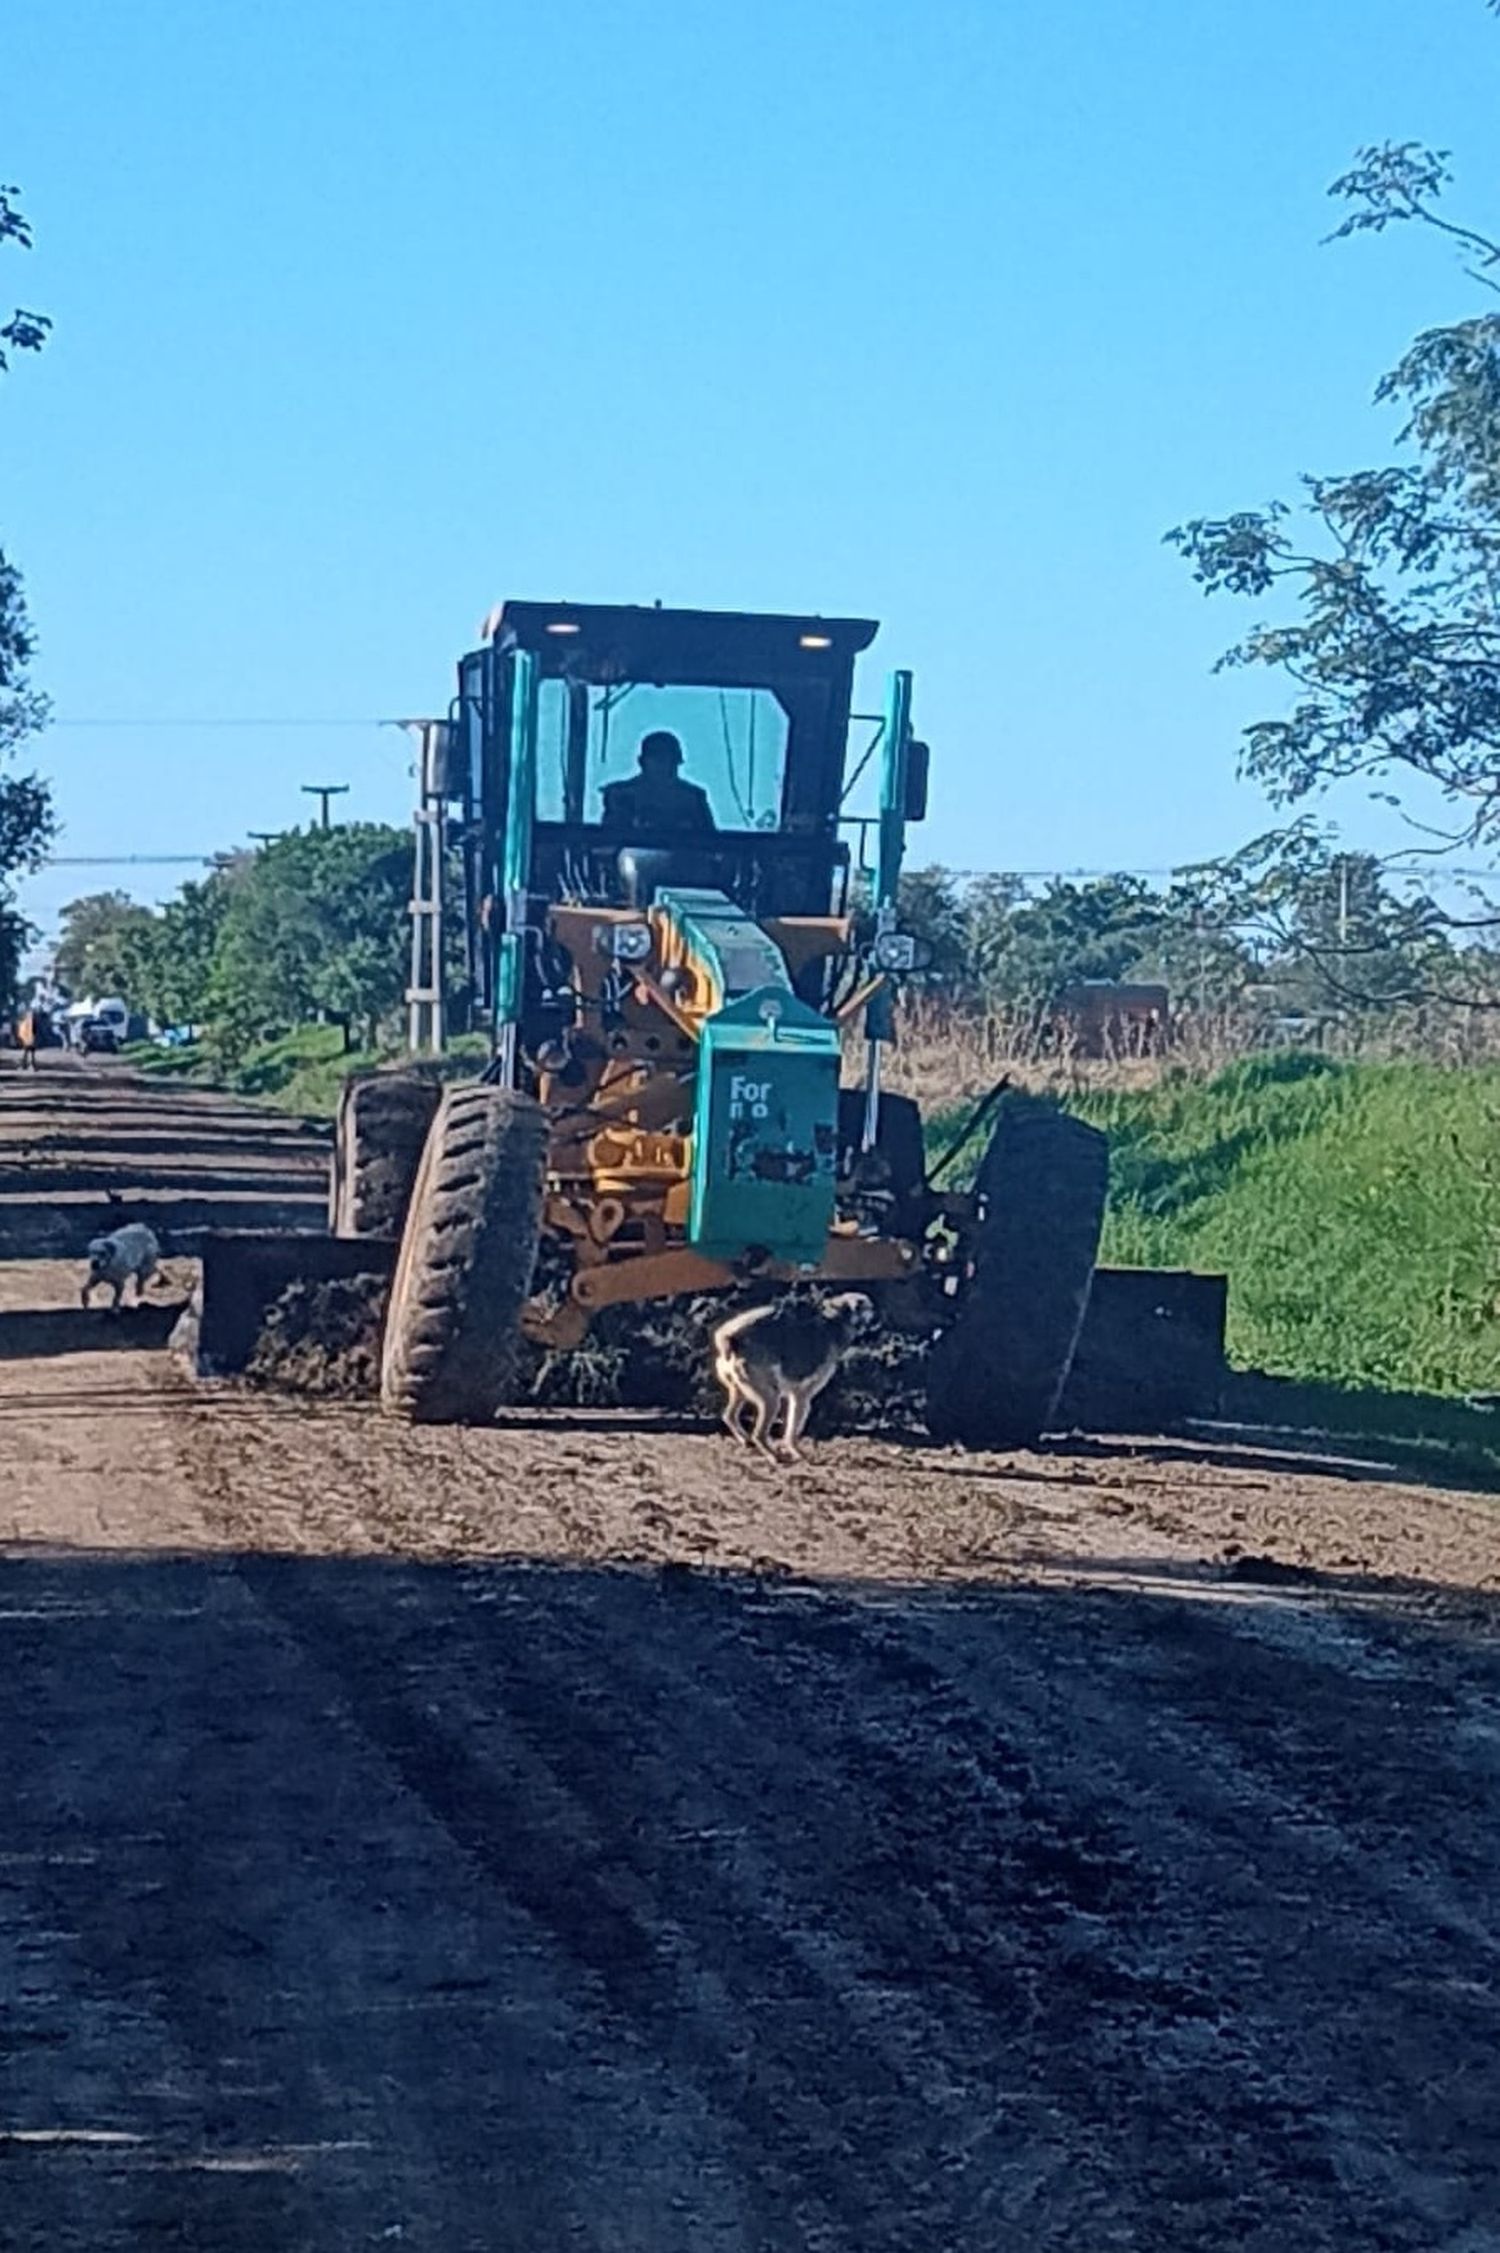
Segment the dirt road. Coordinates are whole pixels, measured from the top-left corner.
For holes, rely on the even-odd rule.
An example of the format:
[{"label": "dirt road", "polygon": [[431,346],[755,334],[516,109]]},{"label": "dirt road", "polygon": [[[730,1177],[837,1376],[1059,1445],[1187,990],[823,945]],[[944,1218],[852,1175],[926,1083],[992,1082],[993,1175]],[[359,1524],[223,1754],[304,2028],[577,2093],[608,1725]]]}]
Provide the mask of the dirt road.
[{"label": "dirt road", "polygon": [[34,1076],[20,1073],[13,1053],[0,1055],[0,1258],[77,1256],[90,1234],[128,1219],[143,1219],[160,1232],[170,1248],[191,1251],[203,1228],[320,1227],[326,1210],[325,1141],[290,1118],[250,1107],[209,1090],[163,1081],[154,1083],[108,1059],[82,1059],[52,1050]]},{"label": "dirt road", "polygon": [[[566,1415],[470,1433],[392,1431],[368,1412],[186,1386],[161,1353],[97,1348],[0,1363],[0,1774],[0,2243],[9,2248],[427,2249],[761,2249],[1220,2248],[1488,2253],[1500,2246],[1500,1501],[1406,1485],[1376,1463],[1169,1440],[991,1459],[836,1440],[797,1474],[753,1468],[712,1434]],[[131,1085],[78,1077],[17,1126],[15,1081],[0,1077],[0,1133],[89,1138],[97,1100],[130,1135]],[[22,1260],[0,1269],[0,1306],[66,1310],[77,1269]],[[263,1128],[221,1105],[217,1125],[251,1149]]]}]

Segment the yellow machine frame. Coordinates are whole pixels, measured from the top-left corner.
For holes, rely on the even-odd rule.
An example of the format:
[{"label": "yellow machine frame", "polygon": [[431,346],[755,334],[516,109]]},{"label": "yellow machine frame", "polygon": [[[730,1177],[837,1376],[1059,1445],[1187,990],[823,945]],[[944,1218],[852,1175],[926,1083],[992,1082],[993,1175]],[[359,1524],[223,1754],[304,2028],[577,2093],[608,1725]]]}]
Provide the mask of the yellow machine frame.
[{"label": "yellow machine frame", "polygon": [[[685,1242],[692,1161],[693,1059],[704,1019],[724,1003],[709,964],[695,955],[677,924],[661,912],[559,905],[548,910],[547,933],[567,954],[584,1021],[603,1019],[607,980],[618,965],[628,982],[606,1035],[543,1061],[537,1093],[551,1121],[543,1231],[570,1252],[571,1280],[561,1301],[545,1294],[529,1302],[522,1328],[537,1343],[559,1349],[576,1345],[601,1307],[725,1288],[750,1273],[773,1280],[888,1281],[910,1274],[921,1261],[918,1243],[866,1233],[853,1221],[835,1223],[818,1267],[810,1271],[768,1259],[752,1269],[706,1258]],[[850,917],[772,917],[762,926],[794,976],[814,961],[847,952],[852,940]],[[614,926],[643,924],[651,930],[651,951],[640,963],[621,962],[599,935]]]}]

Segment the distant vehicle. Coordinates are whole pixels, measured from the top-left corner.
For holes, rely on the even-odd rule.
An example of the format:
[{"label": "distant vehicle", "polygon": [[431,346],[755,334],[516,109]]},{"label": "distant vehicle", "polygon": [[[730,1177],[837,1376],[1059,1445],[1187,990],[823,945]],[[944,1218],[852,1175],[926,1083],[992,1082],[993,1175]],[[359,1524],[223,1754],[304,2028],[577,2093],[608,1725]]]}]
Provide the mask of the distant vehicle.
[{"label": "distant vehicle", "polygon": [[1168,1043],[1170,1035],[1169,990],[1162,984],[1093,979],[1075,982],[1058,993],[1045,1032],[1053,1043],[1071,1046],[1075,1054],[1090,1059],[1137,1057],[1159,1053]]},{"label": "distant vehicle", "polygon": [[1323,1017],[1300,1012],[1291,1012],[1273,1016],[1268,1021],[1268,1033],[1273,1042],[1297,1045],[1321,1045],[1329,1022]]},{"label": "distant vehicle", "polygon": [[197,1027],[190,1025],[177,1025],[164,1028],[155,1036],[155,1046],[166,1049],[178,1049],[192,1044],[198,1038]]},{"label": "distant vehicle", "polygon": [[66,1009],[60,1022],[62,1034],[69,1046],[79,1053],[115,1052],[130,1036],[131,1014],[125,1002],[118,997],[105,997],[101,999],[75,1002]]}]

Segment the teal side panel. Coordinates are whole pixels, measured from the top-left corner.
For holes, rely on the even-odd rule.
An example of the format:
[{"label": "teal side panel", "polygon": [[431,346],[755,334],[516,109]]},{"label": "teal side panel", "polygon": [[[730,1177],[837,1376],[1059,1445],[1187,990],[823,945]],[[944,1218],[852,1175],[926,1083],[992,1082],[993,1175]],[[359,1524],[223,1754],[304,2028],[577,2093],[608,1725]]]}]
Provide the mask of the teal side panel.
[{"label": "teal side panel", "polygon": [[[882,741],[881,788],[875,883],[876,931],[895,928],[900,879],[906,842],[905,813],[911,727],[912,673],[898,670],[889,677]],[[889,1041],[895,1037],[894,993],[888,982],[874,994],[866,1012],[866,1036],[872,1041]]]},{"label": "teal side panel", "polygon": [[882,741],[881,789],[875,890],[877,909],[895,909],[906,840],[906,811],[913,676],[909,671],[895,671],[889,678]]},{"label": "teal side panel", "polygon": [[535,657],[530,651],[517,651],[512,658],[510,779],[503,849],[502,882],[508,905],[512,894],[524,894],[529,884],[535,816],[536,744],[538,716],[538,677]]},{"label": "teal side panel", "polygon": [[695,955],[709,967],[723,1004],[772,986],[790,992],[790,981],[782,954],[767,934],[722,892],[706,889],[664,888],[657,893],[656,906],[670,917]]},{"label": "teal side panel", "polygon": [[781,985],[768,985],[735,999],[703,1023],[700,1045],[688,1241],[707,1257],[732,1260],[755,1248],[791,1264],[810,1267],[820,1262],[835,1209],[840,1044],[838,1030]]},{"label": "teal side panel", "polygon": [[520,1015],[524,964],[522,951],[524,942],[518,933],[505,933],[498,939],[496,958],[496,996],[495,1019],[498,1026],[515,1025]]},{"label": "teal side panel", "polygon": [[512,660],[509,784],[502,849],[501,881],[505,910],[505,933],[498,946],[496,988],[496,1020],[499,1025],[513,1024],[519,1017],[524,966],[524,930],[534,834],[538,679],[535,657],[528,651],[517,651]]}]

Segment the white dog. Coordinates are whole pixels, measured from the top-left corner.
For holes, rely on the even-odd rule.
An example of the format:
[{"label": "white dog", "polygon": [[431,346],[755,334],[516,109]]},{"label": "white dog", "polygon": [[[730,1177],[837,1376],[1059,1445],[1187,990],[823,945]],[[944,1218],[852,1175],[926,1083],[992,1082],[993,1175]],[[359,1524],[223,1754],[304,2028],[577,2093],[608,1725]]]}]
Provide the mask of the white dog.
[{"label": "white dog", "polygon": [[715,1373],[726,1394],[724,1424],[739,1441],[783,1461],[799,1460],[799,1443],[814,1400],[825,1389],[854,1336],[873,1314],[871,1303],[862,1293],[848,1292],[812,1304],[798,1300],[743,1309],[716,1326],[712,1334]]},{"label": "white dog", "polygon": [[89,1270],[81,1292],[81,1303],[88,1308],[94,1288],[104,1284],[113,1288],[112,1310],[121,1306],[126,1283],[133,1278],[136,1286],[136,1304],[140,1303],[145,1288],[157,1271],[161,1251],[157,1236],[143,1223],[131,1223],[91,1240],[88,1247]]}]

